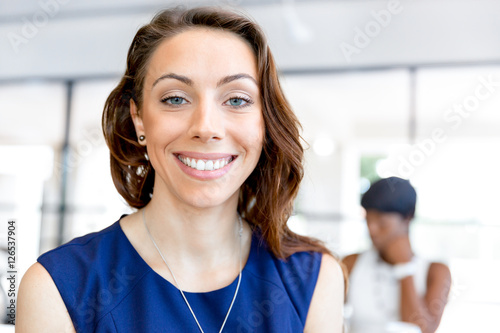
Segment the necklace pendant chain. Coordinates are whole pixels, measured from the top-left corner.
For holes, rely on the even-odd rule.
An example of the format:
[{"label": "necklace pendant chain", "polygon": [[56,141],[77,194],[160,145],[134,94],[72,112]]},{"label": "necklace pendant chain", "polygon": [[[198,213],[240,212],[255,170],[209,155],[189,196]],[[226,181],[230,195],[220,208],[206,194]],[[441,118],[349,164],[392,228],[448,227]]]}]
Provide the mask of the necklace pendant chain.
[{"label": "necklace pendant chain", "polygon": [[[176,288],[178,289],[182,296],[201,332],[204,333],[204,332],[197,318],[186,297],[179,285],[176,278],[174,274],[156,243],[147,225],[145,215],[145,208],[142,208],[142,214],[143,222],[148,235],[163,261],[166,265],[174,280]],[[238,281],[234,295],[231,303],[227,313],[220,329],[218,333],[222,332],[231,311],[239,290],[241,280],[242,272],[242,240],[243,228],[241,216],[238,213],[239,229],[238,233],[240,241],[240,246],[239,253],[240,251],[239,266],[239,274]]]}]

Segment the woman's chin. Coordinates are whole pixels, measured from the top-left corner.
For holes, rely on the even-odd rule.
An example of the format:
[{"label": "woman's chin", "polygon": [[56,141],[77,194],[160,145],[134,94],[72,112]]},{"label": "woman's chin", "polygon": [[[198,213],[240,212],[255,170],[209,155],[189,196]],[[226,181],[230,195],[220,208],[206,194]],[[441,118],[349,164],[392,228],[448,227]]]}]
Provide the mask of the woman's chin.
[{"label": "woman's chin", "polygon": [[221,206],[232,201],[236,195],[236,199],[238,194],[239,193],[221,193],[213,190],[208,192],[210,193],[205,193],[201,191],[197,191],[190,193],[183,193],[180,197],[180,201],[184,203],[185,205],[200,209],[211,208]]}]

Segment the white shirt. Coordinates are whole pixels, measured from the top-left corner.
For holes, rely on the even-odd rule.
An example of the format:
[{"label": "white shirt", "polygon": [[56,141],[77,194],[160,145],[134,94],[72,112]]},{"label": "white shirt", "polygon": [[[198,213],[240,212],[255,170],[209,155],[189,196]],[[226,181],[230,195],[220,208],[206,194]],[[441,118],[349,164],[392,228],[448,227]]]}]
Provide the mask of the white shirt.
[{"label": "white shirt", "polygon": [[[352,327],[358,326],[375,325],[384,325],[390,322],[396,322],[401,321],[400,310],[400,302],[401,296],[400,285],[400,281],[393,276],[393,266],[382,260],[376,250],[372,249],[359,255],[351,272],[349,279],[349,289],[347,299],[347,307],[352,309],[349,322]],[[414,259],[417,268],[414,280],[417,294],[423,297],[426,292],[428,270],[430,263],[420,258],[416,257]]]}]

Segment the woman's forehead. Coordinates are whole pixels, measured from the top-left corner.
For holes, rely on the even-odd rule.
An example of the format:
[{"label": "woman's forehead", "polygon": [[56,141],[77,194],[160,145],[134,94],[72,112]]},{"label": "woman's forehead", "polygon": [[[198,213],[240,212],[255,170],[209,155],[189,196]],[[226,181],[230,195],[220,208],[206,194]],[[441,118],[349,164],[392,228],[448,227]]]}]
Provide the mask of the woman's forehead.
[{"label": "woman's forehead", "polygon": [[185,31],[163,41],[154,52],[149,62],[146,77],[146,84],[150,85],[159,77],[168,73],[175,73],[189,78],[194,81],[210,78],[214,80],[239,73],[244,73],[252,77],[257,81],[257,63],[255,55],[248,43],[242,38],[234,33],[222,30],[197,28]]}]

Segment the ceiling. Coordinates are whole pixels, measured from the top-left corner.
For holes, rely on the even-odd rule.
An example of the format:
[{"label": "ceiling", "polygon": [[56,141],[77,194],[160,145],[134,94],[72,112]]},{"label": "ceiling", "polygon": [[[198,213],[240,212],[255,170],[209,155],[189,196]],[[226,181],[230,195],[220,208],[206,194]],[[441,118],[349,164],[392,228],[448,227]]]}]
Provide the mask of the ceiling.
[{"label": "ceiling", "polygon": [[[222,0],[218,1],[112,0],[43,0],[0,0],[0,82],[36,77],[51,78],[114,77],[123,71],[125,54],[131,39],[139,27],[148,22],[158,9],[181,3],[189,5],[207,4],[226,5],[240,8],[254,18],[264,29],[281,70],[290,74],[328,73],[347,70],[396,68],[400,67],[469,64],[500,64],[500,43],[496,43],[500,30],[500,21],[496,18],[500,10],[500,0],[428,0],[392,2],[377,0],[336,1],[248,0]],[[37,20],[41,22],[34,32],[27,36],[28,26]],[[400,3],[395,8],[390,7],[389,3]],[[20,42],[16,37],[25,38]]]},{"label": "ceiling", "polygon": [[[200,6],[207,5],[228,6],[248,8],[254,7],[273,6],[277,5],[281,6],[312,3],[316,4],[338,2],[346,2],[349,0],[245,0],[179,0],[175,1],[171,0],[109,0],[105,2],[97,0],[75,0],[71,1],[67,0],[47,0],[43,1],[31,0],[14,1],[12,0],[0,0],[0,21],[5,23],[9,22],[13,22],[40,9],[40,3],[57,3],[61,9],[60,19],[71,17],[77,17],[111,15],[121,15],[133,13],[150,13],[155,11],[159,8],[179,5],[188,6]],[[350,2],[357,1],[362,0],[350,0]]]}]

